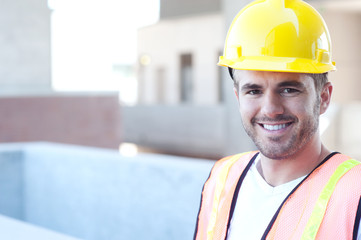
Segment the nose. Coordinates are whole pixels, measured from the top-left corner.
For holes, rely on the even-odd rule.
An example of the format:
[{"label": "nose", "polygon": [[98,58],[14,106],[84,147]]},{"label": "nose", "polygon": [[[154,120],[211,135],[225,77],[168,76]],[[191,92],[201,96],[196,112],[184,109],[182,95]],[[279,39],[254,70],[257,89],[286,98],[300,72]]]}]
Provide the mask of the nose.
[{"label": "nose", "polygon": [[284,113],[284,111],[283,100],[279,94],[270,92],[264,95],[264,96],[261,112],[262,110],[262,114],[268,117],[273,118]]}]

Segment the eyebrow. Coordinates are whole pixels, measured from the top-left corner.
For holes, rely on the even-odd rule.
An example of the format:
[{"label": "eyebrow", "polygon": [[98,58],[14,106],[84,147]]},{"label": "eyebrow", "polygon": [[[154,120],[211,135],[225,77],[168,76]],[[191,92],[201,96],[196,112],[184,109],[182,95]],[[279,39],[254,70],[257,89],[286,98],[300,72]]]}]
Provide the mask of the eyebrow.
[{"label": "eyebrow", "polygon": [[294,81],[290,80],[291,81],[285,81],[278,84],[278,87],[292,87],[301,88],[305,88],[305,87],[304,83],[298,81]]},{"label": "eyebrow", "polygon": [[[278,84],[277,86],[278,88],[287,87],[305,88],[305,87],[304,83],[298,81],[288,80],[290,81],[285,81]],[[247,83],[243,85],[242,86],[240,90],[243,92],[245,92],[254,89],[262,89],[262,86],[257,84]]]},{"label": "eyebrow", "polygon": [[243,85],[242,84],[241,91],[244,92],[245,92],[249,90],[256,89],[261,89],[262,87],[261,85],[248,83]]}]

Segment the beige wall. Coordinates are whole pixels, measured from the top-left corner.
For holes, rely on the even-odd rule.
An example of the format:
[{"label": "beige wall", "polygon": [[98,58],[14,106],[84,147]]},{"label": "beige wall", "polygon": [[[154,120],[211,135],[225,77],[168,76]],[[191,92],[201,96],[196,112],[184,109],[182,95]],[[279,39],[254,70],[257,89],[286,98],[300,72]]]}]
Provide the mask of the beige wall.
[{"label": "beige wall", "polygon": [[326,22],[330,32],[333,48],[333,58],[336,63],[337,71],[330,74],[330,79],[334,85],[333,101],[337,103],[346,103],[352,101],[361,100],[361,95],[360,91],[361,87],[361,29],[361,9],[351,4],[346,4],[346,2],[356,2],[354,1],[347,1],[336,4],[330,1],[319,4],[314,4],[316,8],[320,11]]},{"label": "beige wall", "polygon": [[328,110],[328,115],[330,122],[330,124],[325,132],[322,136],[322,140],[329,149],[333,151],[337,151],[343,153],[361,161],[361,132],[359,128],[359,125],[361,121],[361,102],[357,101],[351,103],[339,105],[333,105],[330,112]]},{"label": "beige wall", "polygon": [[322,136],[323,141],[327,147],[332,150],[341,152],[361,161],[361,137],[359,127],[361,120],[361,46],[361,1],[356,1],[346,0],[344,1],[330,1],[318,3],[311,2],[311,4],[321,13],[325,20],[329,29],[332,41],[333,49],[333,58],[336,63],[337,71],[330,74],[330,79],[334,86],[334,90],[332,100],[333,104],[326,114],[330,121],[330,125]]},{"label": "beige wall", "polygon": [[143,28],[138,32],[138,54],[139,58],[145,55],[149,56],[151,60],[150,64],[145,66],[140,65],[139,82],[140,92],[139,90],[140,103],[147,104],[159,104],[157,94],[159,86],[157,72],[160,68],[164,70],[164,102],[161,104],[177,104],[180,100],[180,54],[192,53],[193,57],[193,94],[194,104],[199,105],[216,104],[218,100],[219,68],[216,64],[219,56],[219,52],[223,49],[223,43],[224,39],[223,34],[224,23],[221,14],[209,14],[182,18],[175,18],[161,21],[154,25]]}]

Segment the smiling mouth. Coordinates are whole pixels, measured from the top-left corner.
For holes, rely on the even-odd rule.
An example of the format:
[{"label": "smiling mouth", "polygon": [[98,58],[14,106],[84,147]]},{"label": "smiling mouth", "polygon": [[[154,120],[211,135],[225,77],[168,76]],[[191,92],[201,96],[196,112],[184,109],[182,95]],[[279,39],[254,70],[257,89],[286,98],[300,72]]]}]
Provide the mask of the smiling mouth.
[{"label": "smiling mouth", "polygon": [[291,123],[290,121],[290,123],[286,123],[274,125],[266,124],[259,124],[265,129],[271,131],[276,131],[284,129],[293,123]]}]

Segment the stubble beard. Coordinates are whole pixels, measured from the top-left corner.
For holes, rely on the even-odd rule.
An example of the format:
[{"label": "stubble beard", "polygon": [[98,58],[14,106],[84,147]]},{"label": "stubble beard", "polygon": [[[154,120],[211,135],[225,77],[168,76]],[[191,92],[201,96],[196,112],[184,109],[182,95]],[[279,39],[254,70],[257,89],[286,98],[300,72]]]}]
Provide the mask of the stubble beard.
[{"label": "stubble beard", "polygon": [[[283,137],[270,137],[266,139],[268,140],[263,140],[259,137],[257,135],[254,130],[258,121],[255,118],[251,119],[251,123],[248,127],[243,123],[244,128],[246,132],[252,140],[257,147],[260,152],[266,157],[271,159],[278,160],[286,159],[290,158],[299,152],[303,150],[306,145],[315,134],[317,133],[319,124],[319,108],[320,104],[318,98],[313,110],[313,116],[310,116],[302,122],[294,132],[290,138],[287,143],[281,143]],[[278,121],[286,119],[292,119],[293,124],[297,124],[300,120],[294,116],[286,116],[282,115],[272,121]]]}]

